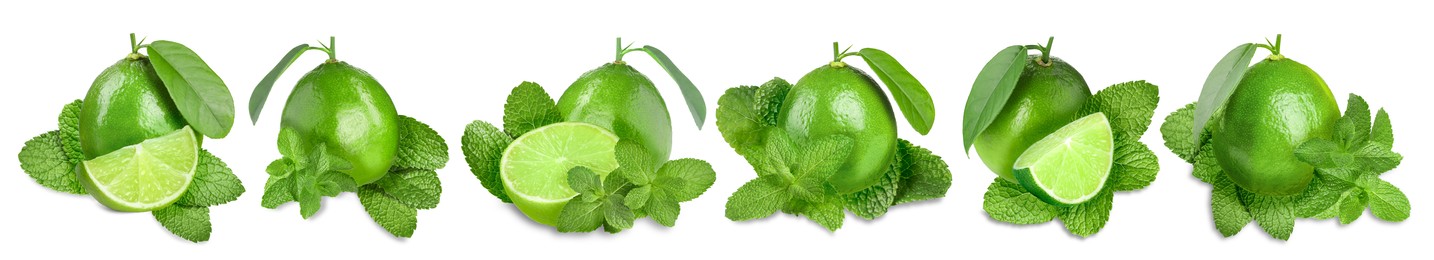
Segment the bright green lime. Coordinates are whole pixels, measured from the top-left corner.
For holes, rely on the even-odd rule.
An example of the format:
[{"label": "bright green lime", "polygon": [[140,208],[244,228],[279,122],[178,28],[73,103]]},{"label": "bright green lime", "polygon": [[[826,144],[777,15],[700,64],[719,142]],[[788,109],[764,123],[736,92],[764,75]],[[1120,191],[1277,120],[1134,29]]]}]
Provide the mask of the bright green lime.
[{"label": "bright green lime", "polygon": [[549,125],[532,130],[515,139],[504,151],[500,164],[500,176],[506,192],[517,208],[534,221],[551,226],[556,225],[559,213],[569,200],[578,194],[567,183],[569,169],[579,166],[583,166],[604,177],[619,166],[615,158],[615,147],[619,139],[616,135],[600,126],[586,123],[564,122]]},{"label": "bright green lime", "polygon": [[885,173],[896,151],[896,125],[893,109],[884,92],[871,77],[861,71],[841,63],[835,63],[821,66],[802,77],[789,91],[779,113],[779,123],[799,145],[831,135],[844,135],[852,138],[854,142],[849,156],[840,169],[828,180],[840,193],[849,193],[861,190],[876,184]]},{"label": "bright green lime", "polygon": [[1213,143],[1215,155],[1223,171],[1239,186],[1247,190],[1266,195],[1289,195],[1301,193],[1314,176],[1312,166],[1297,159],[1294,155],[1294,148],[1313,137],[1331,137],[1336,122],[1340,115],[1337,102],[1326,84],[1319,75],[1306,66],[1287,58],[1267,59],[1250,67],[1224,106],[1223,121],[1215,127]]},{"label": "bright green lime", "polygon": [[318,66],[300,79],[286,101],[281,126],[296,130],[301,137],[312,142],[323,142],[340,157],[349,161],[354,167],[347,172],[359,186],[376,181],[388,172],[397,153],[398,119],[394,104],[385,89],[370,74],[345,62],[329,62]]},{"label": "bright green lime", "polygon": [[112,152],[84,162],[77,170],[78,177],[88,192],[102,204],[114,210],[130,212],[150,211],[165,207],[177,200],[186,191],[193,179],[198,160],[198,143],[193,131],[187,126],[162,136],[143,141],[138,144],[121,148]]},{"label": "bright green lime", "polygon": [[135,58],[125,58],[107,68],[95,79],[82,104],[79,123],[79,136],[82,150],[86,159],[93,159],[124,147],[134,145],[146,140],[170,133],[187,125],[148,59],[136,55]]},{"label": "bright green lime", "polygon": [[1027,59],[1025,68],[1005,106],[988,127],[978,135],[973,146],[986,166],[1000,177],[1014,181],[1010,170],[1017,157],[1033,144],[1076,118],[1080,110],[1091,96],[1091,92],[1083,78],[1072,66],[1058,58],[1052,58],[1052,63],[1044,67],[1033,60],[1040,57],[1032,54]]},{"label": "bright green lime", "polygon": [[1108,118],[1102,113],[1096,113],[1071,122],[1033,144],[1018,157],[1013,166],[1013,175],[1023,187],[1039,198],[1050,203],[1061,205],[1073,205],[1082,203],[1096,196],[1104,186],[1109,176],[1113,161],[1113,137]]},{"label": "bright green lime", "polygon": [[672,142],[672,130],[670,117],[664,100],[650,79],[625,63],[607,63],[582,75],[571,85],[567,88],[556,104],[565,121],[590,123],[610,130],[622,139],[639,144],[649,152],[651,162],[666,162],[669,156]]}]

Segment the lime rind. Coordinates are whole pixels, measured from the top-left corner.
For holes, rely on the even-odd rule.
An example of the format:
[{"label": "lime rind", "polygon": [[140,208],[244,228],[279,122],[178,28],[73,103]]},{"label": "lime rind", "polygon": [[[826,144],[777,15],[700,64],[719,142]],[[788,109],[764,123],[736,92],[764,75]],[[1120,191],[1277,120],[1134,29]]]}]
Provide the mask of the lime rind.
[{"label": "lime rind", "polygon": [[192,130],[187,126],[162,136],[146,140],[138,144],[127,146],[120,149],[84,162],[77,169],[77,175],[89,192],[102,204],[117,211],[134,212],[150,211],[166,207],[178,200],[185,192],[191,183],[198,165],[198,139]]},{"label": "lime rind", "polygon": [[552,124],[532,130],[517,138],[505,149],[500,164],[500,178],[508,195],[518,209],[534,221],[547,225],[556,225],[558,214],[570,199],[578,194],[567,183],[567,171],[578,166],[584,166],[603,177],[618,167],[614,149],[619,139],[615,134],[599,126],[585,123],[565,122]]},{"label": "lime rind", "polygon": [[1107,117],[1102,113],[1096,113],[1076,120],[1038,141],[1020,155],[1014,164],[1013,175],[1021,185],[1037,197],[1051,204],[1068,206],[1083,203],[1098,195],[1104,187],[1113,165],[1114,139]]}]

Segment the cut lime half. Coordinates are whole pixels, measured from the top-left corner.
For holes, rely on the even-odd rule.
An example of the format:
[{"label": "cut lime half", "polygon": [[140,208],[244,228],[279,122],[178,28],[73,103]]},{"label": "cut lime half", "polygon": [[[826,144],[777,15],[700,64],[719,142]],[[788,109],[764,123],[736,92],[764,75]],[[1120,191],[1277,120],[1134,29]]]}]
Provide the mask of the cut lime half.
[{"label": "cut lime half", "polygon": [[1103,113],[1097,113],[1075,120],[1033,144],[1019,156],[1013,166],[1013,175],[1024,188],[1046,202],[1059,205],[1073,205],[1082,203],[1096,196],[1103,188],[1109,176],[1113,161],[1114,140],[1108,119]]},{"label": "cut lime half", "polygon": [[133,212],[151,211],[168,206],[180,198],[191,184],[198,162],[198,142],[193,131],[188,126],[156,138],[148,139],[138,144],[127,146],[84,162],[77,169],[77,175],[83,185],[101,204],[118,211]]},{"label": "cut lime half", "polygon": [[536,222],[552,226],[556,225],[559,213],[569,200],[578,194],[567,183],[569,169],[579,166],[584,166],[603,177],[618,167],[615,155],[615,147],[619,139],[615,134],[599,126],[585,123],[565,122],[548,125],[532,130],[517,138],[505,149],[500,164],[500,175],[505,191],[519,210]]}]

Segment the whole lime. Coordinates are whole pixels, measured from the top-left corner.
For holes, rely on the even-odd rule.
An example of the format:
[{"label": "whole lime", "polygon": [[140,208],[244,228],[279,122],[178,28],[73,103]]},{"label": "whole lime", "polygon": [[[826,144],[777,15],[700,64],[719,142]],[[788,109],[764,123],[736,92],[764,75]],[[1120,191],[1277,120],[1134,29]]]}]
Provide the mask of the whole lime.
[{"label": "whole lime", "polygon": [[647,150],[652,162],[660,163],[667,161],[670,154],[672,139],[670,117],[664,100],[650,79],[625,63],[615,62],[606,64],[585,73],[567,88],[557,103],[559,112],[566,122],[582,122],[597,125],[613,131],[621,140],[635,142]]},{"label": "whole lime", "polygon": [[802,77],[789,91],[778,115],[778,125],[784,128],[798,146],[831,135],[844,135],[852,138],[853,142],[850,153],[838,172],[828,180],[841,193],[856,192],[876,184],[883,176],[896,151],[896,123],[892,107],[883,91],[872,78],[863,72],[839,62],[819,67]]},{"label": "whole lime", "polygon": [[323,143],[338,156],[349,161],[353,167],[347,173],[360,185],[371,183],[386,174],[393,162],[397,151],[397,114],[391,98],[386,91],[370,74],[345,62],[328,62],[319,66],[302,77],[289,96],[284,109],[281,126],[292,129],[308,142]]},{"label": "whole lime", "polygon": [[86,159],[93,159],[124,147],[137,144],[147,139],[158,137],[170,133],[187,125],[148,59],[136,55],[121,60],[106,69],[95,79],[82,104],[78,126],[81,149]]},{"label": "whole lime", "polygon": [[1215,155],[1223,171],[1239,186],[1250,191],[1267,195],[1289,195],[1301,192],[1313,177],[1313,167],[1295,158],[1293,149],[1310,138],[1331,136],[1334,124],[1340,115],[1337,104],[1329,88],[1319,75],[1306,66],[1292,60],[1280,58],[1262,61],[1250,67],[1224,106],[1222,122],[1214,128],[1213,141]]},{"label": "whole lime", "polygon": [[1058,58],[1051,58],[1051,63],[1043,65],[1035,61],[1041,56],[1032,55],[1027,58],[1025,67],[1011,95],[1001,111],[988,127],[976,137],[974,147],[985,165],[999,176],[1011,181],[1016,181],[1012,175],[1013,165],[1017,158],[1031,145],[1076,119],[1081,109],[1091,96],[1091,92],[1082,75],[1069,64]]}]

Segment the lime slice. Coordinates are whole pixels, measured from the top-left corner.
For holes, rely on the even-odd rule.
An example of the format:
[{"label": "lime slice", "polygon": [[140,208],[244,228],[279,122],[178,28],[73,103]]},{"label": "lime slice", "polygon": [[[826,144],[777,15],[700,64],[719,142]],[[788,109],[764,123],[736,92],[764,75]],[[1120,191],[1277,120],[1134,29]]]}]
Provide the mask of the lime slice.
[{"label": "lime slice", "polygon": [[569,200],[578,194],[567,183],[569,169],[579,166],[584,166],[603,177],[618,167],[614,150],[619,138],[611,132],[599,126],[585,123],[565,122],[552,124],[532,130],[515,139],[504,151],[500,164],[500,175],[505,191],[520,211],[536,222],[552,226],[556,225],[559,213]]},{"label": "lime slice", "polygon": [[198,160],[198,142],[193,131],[187,126],[165,135],[143,141],[138,144],[127,146],[84,162],[77,169],[77,175],[88,191],[102,204],[117,211],[134,212],[151,211],[165,207],[173,203],[187,190],[193,179]]},{"label": "lime slice", "polygon": [[1109,122],[1103,113],[1097,113],[1075,120],[1033,144],[1019,156],[1014,164],[1013,175],[1023,187],[1046,202],[1059,205],[1073,205],[1082,203],[1094,197],[1100,192],[1107,180],[1113,161],[1113,137]]}]

